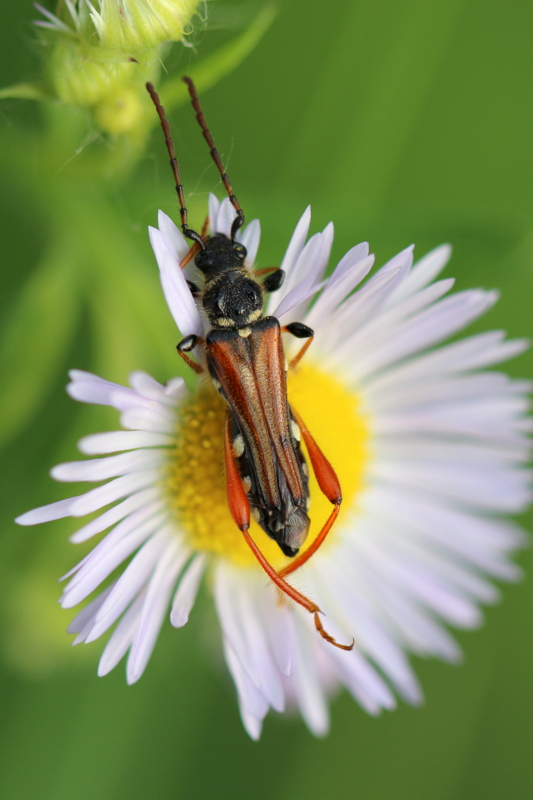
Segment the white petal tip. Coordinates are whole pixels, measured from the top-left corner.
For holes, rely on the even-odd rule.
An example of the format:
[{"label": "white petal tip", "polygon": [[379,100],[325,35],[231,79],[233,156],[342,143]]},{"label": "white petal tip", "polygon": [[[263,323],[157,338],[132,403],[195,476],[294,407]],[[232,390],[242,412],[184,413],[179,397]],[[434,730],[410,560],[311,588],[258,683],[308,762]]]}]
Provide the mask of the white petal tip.
[{"label": "white petal tip", "polygon": [[23,526],[29,526],[35,524],[37,524],[38,520],[34,520],[34,516],[35,516],[33,511],[29,511],[15,518],[14,521],[17,524]]},{"label": "white petal tip", "polygon": [[261,735],[262,729],[262,720],[259,720],[244,711],[241,715],[242,721],[246,731],[250,737],[254,741],[259,741]]},{"label": "white petal tip", "polygon": [[126,676],[126,680],[128,685],[134,685],[141,677],[142,673],[138,674],[128,670]]},{"label": "white petal tip", "polygon": [[60,464],[55,466],[51,469],[49,473],[51,477],[55,480],[59,482],[71,482],[71,477],[69,477],[70,471],[70,464]]},{"label": "white petal tip", "polygon": [[180,613],[176,613],[172,612],[170,616],[170,621],[173,627],[178,628],[184,627],[188,622],[190,616]]}]

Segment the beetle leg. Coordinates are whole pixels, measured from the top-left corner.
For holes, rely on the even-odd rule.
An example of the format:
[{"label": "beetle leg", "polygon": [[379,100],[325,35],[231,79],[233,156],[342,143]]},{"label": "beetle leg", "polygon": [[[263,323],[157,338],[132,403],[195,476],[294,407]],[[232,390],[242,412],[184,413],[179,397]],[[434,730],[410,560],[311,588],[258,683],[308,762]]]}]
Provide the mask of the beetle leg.
[{"label": "beetle leg", "polygon": [[194,258],[201,249],[199,243],[195,240],[191,247],[183,258],[180,263],[180,268],[184,269],[189,262]]},{"label": "beetle leg", "polygon": [[299,322],[294,322],[282,327],[282,332],[288,332],[298,338],[307,338],[307,340],[298,353],[289,363],[289,368],[294,370],[303,357],[312,343],[314,335],[314,331],[308,326]]},{"label": "beetle leg", "polygon": [[267,272],[269,273],[262,283],[262,286],[265,291],[269,293],[273,292],[279,289],[283,283],[285,276],[285,271],[279,268],[266,268],[256,272],[255,275],[260,275]]},{"label": "beetle leg", "polygon": [[192,295],[195,299],[199,297],[201,293],[201,291],[197,284],[189,280],[186,280],[187,284]]},{"label": "beetle leg", "polygon": [[202,374],[204,370],[202,366],[190,358],[187,353],[193,350],[198,344],[202,345],[205,344],[205,340],[193,334],[191,334],[183,339],[178,343],[177,348],[178,353],[188,366],[198,374]]},{"label": "beetle leg", "polygon": [[305,424],[297,412],[291,408],[292,413],[299,427],[308,452],[312,467],[321,491],[334,506],[332,511],[324,526],[311,545],[302,554],[298,556],[288,565],[279,572],[280,576],[284,577],[301,567],[319,548],[327,536],[339,514],[342,497],[342,493],[339,481],[333,468],[316,443]]},{"label": "beetle leg", "polygon": [[349,651],[353,649],[354,641],[349,645],[338,644],[335,639],[324,630],[319,616],[322,612],[317,604],[310,600],[285,581],[276,571],[262,553],[257,545],[249,534],[250,516],[250,505],[244,489],[232,448],[231,429],[231,416],[228,412],[226,416],[224,441],[226,474],[226,483],[228,504],[231,515],[257,560],[265,572],[282,592],[313,615],[316,629],[322,638],[338,648]]}]

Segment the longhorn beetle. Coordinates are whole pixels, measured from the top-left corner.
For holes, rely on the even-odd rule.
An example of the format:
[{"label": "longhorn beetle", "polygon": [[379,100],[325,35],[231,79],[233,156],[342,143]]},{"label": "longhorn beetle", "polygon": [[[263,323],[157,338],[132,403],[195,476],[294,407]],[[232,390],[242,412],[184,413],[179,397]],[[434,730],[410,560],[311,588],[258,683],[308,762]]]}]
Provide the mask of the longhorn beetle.
[{"label": "longhorn beetle", "polygon": [[[160,118],[178,196],[183,234],[194,243],[181,263],[182,268],[192,259],[205,278],[202,289],[189,281],[191,292],[199,298],[211,327],[205,338],[194,335],[186,336],[177,346],[178,354],[199,375],[205,368],[187,355],[198,346],[202,348],[210,378],[227,405],[224,435],[227,496],[230,513],[260,565],[281,591],[313,615],[316,629],[326,641],[344,650],[352,650],[353,644],[341,645],[323,629],[318,605],[290,585],[285,578],[307,561],[323,542],[339,514],[342,497],[340,484],[332,467],[321,451],[296,410],[290,407],[287,398],[287,369],[281,334],[285,332],[307,340],[288,368],[294,369],[310,345],[314,334],[311,328],[297,321],[282,327],[274,316],[263,316],[263,294],[279,289],[285,276],[282,269],[260,271],[253,274],[245,267],[246,248],[235,239],[244,222],[244,213],[234,193],[205,120],[193,81],[185,76],[196,117],[236,214],[232,224],[230,236],[215,231],[207,236],[206,225],[200,234],[189,227],[183,189],[168,122],[155,87],[149,82],[146,86]],[[309,502],[308,467],[299,440],[304,441],[320,489],[333,505],[332,512],[315,540],[304,553],[297,555],[307,536],[310,522],[307,512]],[[249,533],[250,515],[293,561],[278,573],[267,560]],[[265,271],[271,273],[260,283],[255,279]]]}]

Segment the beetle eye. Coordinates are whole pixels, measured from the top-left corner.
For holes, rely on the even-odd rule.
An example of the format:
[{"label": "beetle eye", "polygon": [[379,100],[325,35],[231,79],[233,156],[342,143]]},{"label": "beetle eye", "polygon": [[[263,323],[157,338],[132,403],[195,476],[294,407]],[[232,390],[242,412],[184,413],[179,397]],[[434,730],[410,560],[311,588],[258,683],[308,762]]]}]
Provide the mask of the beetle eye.
[{"label": "beetle eye", "polygon": [[234,249],[237,254],[243,258],[245,258],[247,254],[247,251],[245,247],[240,243],[235,243],[234,245]]},{"label": "beetle eye", "polygon": [[261,304],[262,302],[262,294],[260,289],[253,284],[248,282],[246,285],[245,294],[246,298],[250,303]]},{"label": "beetle eye", "polygon": [[205,250],[201,250],[195,257],[195,264],[198,268],[203,269],[212,266],[213,263],[211,255]]}]

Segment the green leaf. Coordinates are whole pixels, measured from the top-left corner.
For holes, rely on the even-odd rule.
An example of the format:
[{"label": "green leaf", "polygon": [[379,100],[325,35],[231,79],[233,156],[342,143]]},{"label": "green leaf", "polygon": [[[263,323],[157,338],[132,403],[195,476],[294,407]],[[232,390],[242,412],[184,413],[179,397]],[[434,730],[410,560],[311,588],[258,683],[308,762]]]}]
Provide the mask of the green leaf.
[{"label": "green leaf", "polygon": [[0,400],[0,444],[4,444],[18,433],[21,428],[28,423],[39,407],[46,393],[55,381],[56,372],[61,363],[70,344],[77,314],[78,302],[76,288],[72,280],[74,273],[71,253],[52,251],[30,277],[15,307],[3,326],[0,336],[0,372],[3,377],[4,388]]},{"label": "green leaf", "polygon": [[50,95],[45,92],[44,88],[40,84],[26,83],[20,83],[0,90],[0,99],[14,98],[23,99],[29,99],[43,101],[51,99]]}]

